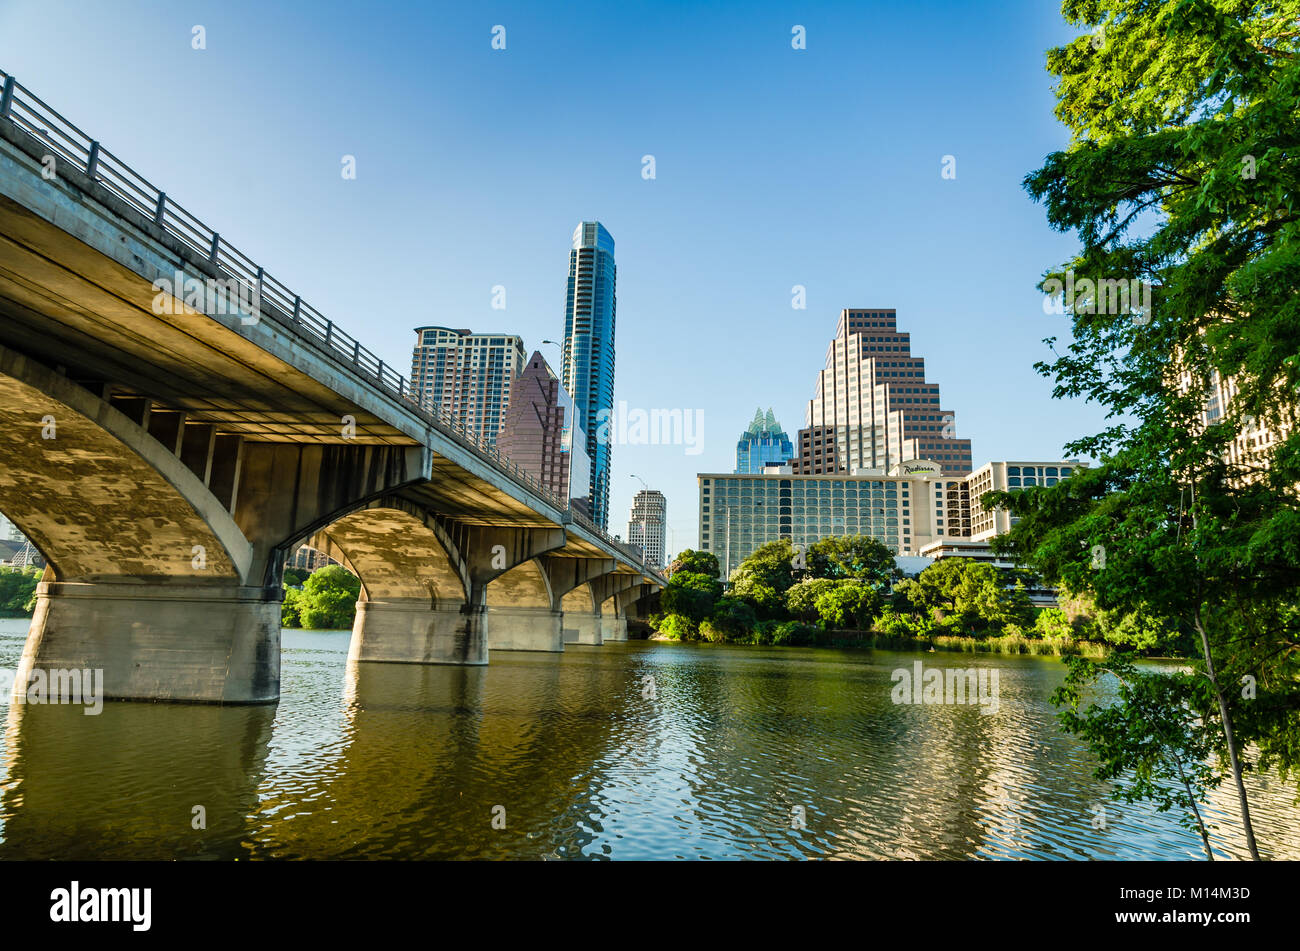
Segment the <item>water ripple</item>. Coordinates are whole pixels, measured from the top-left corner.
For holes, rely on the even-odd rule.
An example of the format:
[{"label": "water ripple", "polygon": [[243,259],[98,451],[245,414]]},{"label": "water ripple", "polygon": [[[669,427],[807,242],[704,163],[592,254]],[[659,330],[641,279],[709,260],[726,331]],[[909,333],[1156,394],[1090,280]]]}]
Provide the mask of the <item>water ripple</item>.
[{"label": "water ripple", "polygon": [[[578,649],[559,655],[497,652],[488,668],[347,663],[348,632],[284,632],[282,700],[277,706],[229,708],[118,703],[89,718],[75,708],[26,707],[0,735],[0,858],[577,858],[1198,859],[1200,838],[1148,805],[1110,802],[1085,749],[1058,729],[1048,698],[1062,678],[1062,665],[1051,659],[739,648],[633,643]],[[1000,675],[999,711],[991,716],[970,705],[898,705],[891,701],[892,671],[920,660],[927,666],[995,666]],[[1300,815],[1286,786],[1251,776],[1257,833],[1272,857],[1300,859]],[[1220,789],[1206,806],[1220,857],[1244,856],[1231,790]],[[0,620],[0,664],[16,665],[27,624]],[[195,828],[195,807],[203,807],[206,828]]]}]

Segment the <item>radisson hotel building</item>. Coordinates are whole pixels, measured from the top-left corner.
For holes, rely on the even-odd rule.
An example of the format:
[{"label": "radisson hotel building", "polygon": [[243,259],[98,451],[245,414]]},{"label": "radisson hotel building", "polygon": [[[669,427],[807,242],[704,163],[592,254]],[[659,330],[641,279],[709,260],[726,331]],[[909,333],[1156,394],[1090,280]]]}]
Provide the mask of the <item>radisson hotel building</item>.
[{"label": "radisson hotel building", "polygon": [[1004,510],[985,510],[979,503],[980,494],[995,489],[1013,490],[1032,485],[1053,485],[1081,466],[1076,462],[993,462],[960,479],[945,475],[937,461],[918,460],[898,465],[888,475],[839,473],[814,475],[795,475],[789,467],[769,466],[765,474],[699,473],[699,548],[717,556],[724,579],[760,545],[787,537],[795,545],[810,545],[827,536],[868,535],[891,547],[898,556],[932,558],[958,554],[977,555],[987,548],[987,540],[1009,529],[1012,517]]}]

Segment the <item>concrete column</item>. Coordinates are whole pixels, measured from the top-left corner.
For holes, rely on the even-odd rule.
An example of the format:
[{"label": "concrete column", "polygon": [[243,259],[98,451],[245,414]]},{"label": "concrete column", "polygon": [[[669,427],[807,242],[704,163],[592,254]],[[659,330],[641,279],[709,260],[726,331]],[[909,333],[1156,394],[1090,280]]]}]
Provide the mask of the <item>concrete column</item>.
[{"label": "concrete column", "polygon": [[232,585],[210,586],[158,583],[73,583],[45,582],[38,585],[35,612],[17,674],[19,683],[29,683],[32,670],[99,670],[105,699],[232,703],[270,703],[279,699],[281,607],[279,598],[267,599],[267,589]]},{"label": "concrete column", "polygon": [[609,614],[602,614],[601,619],[601,636],[602,642],[619,641],[628,641],[626,617]]},{"label": "concrete column", "polygon": [[439,603],[435,608],[426,599],[397,599],[385,601],[358,601],[349,655],[349,661],[476,665],[488,664],[487,618],[486,605],[462,602]]},{"label": "concrete column", "polygon": [[490,606],[488,610],[489,626],[488,642],[490,650],[509,650],[563,652],[564,642],[561,612],[553,611],[548,607],[516,607]]},{"label": "concrete column", "polygon": [[596,613],[573,611],[564,611],[563,616],[563,637],[565,644],[570,643],[586,645],[602,645],[602,632],[601,615]]}]

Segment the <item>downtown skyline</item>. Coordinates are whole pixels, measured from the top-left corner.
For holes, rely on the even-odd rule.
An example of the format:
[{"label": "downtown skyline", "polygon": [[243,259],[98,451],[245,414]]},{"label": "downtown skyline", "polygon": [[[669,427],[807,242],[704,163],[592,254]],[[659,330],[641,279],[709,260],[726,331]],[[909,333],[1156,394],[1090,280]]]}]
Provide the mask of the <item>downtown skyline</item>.
[{"label": "downtown skyline", "polygon": [[[1097,410],[1054,400],[1031,364],[1051,355],[1039,340],[1068,330],[1065,321],[1044,314],[1035,282],[1069,247],[1020,189],[1020,178],[1066,138],[1050,115],[1050,77],[1042,72],[1042,52],[1070,34],[1051,5],[1015,4],[994,10],[922,4],[935,55],[908,85],[877,83],[873,75],[911,70],[894,40],[918,28],[917,12],[830,5],[797,17],[775,6],[745,17],[689,9],[664,24],[649,11],[631,7],[605,19],[616,44],[574,10],[551,18],[515,5],[483,16],[447,11],[431,24],[418,9],[379,12],[338,37],[338,7],[286,9],[264,15],[301,39],[288,48],[245,28],[254,8],[237,3],[207,19],[207,49],[190,49],[191,21],[150,3],[137,4],[139,28],[116,56],[98,46],[109,12],[82,9],[56,37],[42,28],[51,6],[17,2],[0,9],[0,49],[7,68],[73,115],[95,115],[91,132],[302,292],[306,298],[394,366],[408,366],[410,327],[424,324],[518,333],[529,351],[561,333],[565,241],[576,220],[600,220],[619,240],[617,407],[702,410],[704,438],[699,456],[678,446],[614,445],[609,507],[621,519],[637,489],[634,471],[668,496],[676,549],[694,546],[695,473],[732,469],[736,439],[758,402],[797,423],[839,311],[863,303],[906,313],[909,332],[982,459],[1058,457],[1065,440],[1098,427]],[[278,98],[248,96],[248,119],[278,130],[276,150],[220,148],[221,124],[190,123],[178,149],[158,137],[159,118],[212,104],[217,77],[235,89],[284,87]],[[564,62],[591,56],[608,81],[596,93],[601,122],[581,133],[582,160],[555,127]],[[128,87],[164,70],[170,77],[154,108],[132,109],[93,76],[111,67]],[[328,115],[313,107],[320,89],[298,79],[323,60],[336,60],[353,79]],[[402,23],[436,31],[436,53],[404,75]],[[790,27],[807,25],[807,50],[791,49]],[[507,26],[507,49],[491,50],[491,27]],[[956,156],[956,179],[941,178],[943,156]],[[355,156],[357,178],[340,177],[340,160]],[[806,288],[806,310],[790,307],[795,285]],[[643,178],[645,155],[654,156],[654,178]],[[497,286],[505,288],[504,308],[492,307]],[[973,85],[972,69],[997,79]]]}]

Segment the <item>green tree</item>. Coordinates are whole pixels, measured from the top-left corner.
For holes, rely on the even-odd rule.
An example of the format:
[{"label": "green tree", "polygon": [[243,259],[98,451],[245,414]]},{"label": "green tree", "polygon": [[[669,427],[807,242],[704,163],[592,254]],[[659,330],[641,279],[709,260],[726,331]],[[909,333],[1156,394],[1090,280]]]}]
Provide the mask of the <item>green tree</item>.
[{"label": "green tree", "polygon": [[701,633],[710,641],[733,641],[745,639],[753,630],[757,620],[754,608],[746,600],[730,597],[724,597],[717,602],[711,615],[700,627]]},{"label": "green tree", "polygon": [[788,538],[762,544],[733,571],[730,581],[730,593],[753,603],[759,614],[767,618],[777,618],[785,613],[785,594],[795,581],[794,550]]},{"label": "green tree", "polygon": [[282,627],[295,629],[303,627],[301,613],[306,599],[301,589],[285,588],[283,594],[281,616]]},{"label": "green tree", "polygon": [[868,629],[872,621],[880,613],[881,597],[870,585],[855,579],[846,579],[835,584],[833,588],[825,591],[815,598],[815,606],[819,617],[830,629]]},{"label": "green tree", "polygon": [[835,588],[838,582],[829,578],[805,578],[787,589],[785,600],[786,609],[792,617],[805,621],[817,621],[819,617],[815,602],[819,596]]},{"label": "green tree", "polygon": [[698,632],[698,624],[690,618],[684,615],[673,613],[667,613],[650,619],[652,627],[658,632],[673,640],[689,640],[695,638]]},{"label": "green tree", "polygon": [[285,568],[283,575],[283,584],[287,587],[301,587],[307,578],[310,576],[311,572],[304,569],[296,568]]},{"label": "green tree", "polygon": [[835,579],[854,578],[879,588],[889,586],[904,575],[897,567],[893,550],[871,536],[854,535],[850,536],[827,536],[809,547],[808,560],[809,573],[814,577]]},{"label": "green tree", "polygon": [[333,630],[350,628],[355,618],[355,606],[360,593],[360,580],[340,565],[330,565],[317,570],[304,582],[299,618],[303,628]]},{"label": "green tree", "polygon": [[35,596],[36,588],[42,574],[42,569],[10,567],[0,567],[0,616],[14,617],[29,616],[34,612]]},{"label": "green tree", "polygon": [[1067,615],[1058,608],[1046,608],[1039,613],[1034,622],[1033,632],[1040,637],[1049,638],[1072,637],[1074,632],[1073,627]]},{"label": "green tree", "polygon": [[715,576],[683,570],[673,574],[660,595],[660,604],[666,614],[678,614],[689,618],[696,625],[711,613],[717,600],[722,594],[723,586]]},{"label": "green tree", "polygon": [[1184,656],[1197,653],[1198,649],[1191,631],[1182,629],[1176,621],[1157,615],[1148,604],[1141,603],[1131,610],[1097,610],[1086,627],[1090,635],[1130,651],[1159,651]]},{"label": "green tree", "polygon": [[794,582],[795,578],[793,565],[795,553],[790,541],[784,538],[761,545],[734,570],[730,579],[733,585],[743,581],[751,581],[776,591],[782,595]]},{"label": "green tree", "polygon": [[675,558],[668,568],[669,575],[674,575],[680,572],[687,572],[707,575],[716,579],[720,577],[720,569],[716,554],[690,549],[685,549]]},{"label": "green tree", "polygon": [[[1300,374],[1300,335],[1295,289],[1300,283],[1300,166],[1293,160],[1300,143],[1300,0],[1064,0],[1063,14],[1088,34],[1048,53],[1048,71],[1058,76],[1056,114],[1071,130],[1071,143],[1025,179],[1028,193],[1044,203],[1052,227],[1077,233],[1081,246],[1075,257],[1047,274],[1041,287],[1050,294],[1084,279],[1066,312],[1072,341],[1039,371],[1055,379],[1055,397],[1089,399],[1104,407],[1112,424],[1100,433],[1068,444],[1065,450],[1100,460],[1057,486],[986,495],[985,502],[1010,508],[1020,520],[997,546],[1057,585],[1092,596],[1101,610],[1126,614],[1145,609],[1196,635],[1203,690],[1185,691],[1190,713],[1220,730],[1218,767],[1233,778],[1249,851],[1259,858],[1244,783],[1248,744],[1258,751],[1258,765],[1288,776],[1300,760],[1300,502],[1300,427],[1294,427]],[[1149,287],[1150,306],[1136,307],[1093,282],[1141,281]],[[1222,378],[1232,378],[1238,394],[1205,426],[1205,395]],[[1286,435],[1266,450],[1228,454],[1227,447],[1252,438],[1259,426]],[[1135,706],[1137,694],[1121,696],[1119,718],[1136,730],[1156,728]],[[1177,721],[1185,736],[1168,742],[1196,745],[1187,720]]]},{"label": "green tree", "polygon": [[[1113,784],[1112,798],[1126,802],[1153,801],[1161,812],[1177,809],[1179,823],[1199,833],[1208,859],[1213,859],[1207,824],[1199,809],[1208,789],[1216,788],[1224,777],[1210,765],[1214,755],[1222,753],[1223,736],[1214,724],[1196,715],[1195,710],[1207,707],[1208,684],[1204,679],[1181,673],[1139,673],[1128,656],[1115,655],[1099,663],[1079,657],[1066,657],[1070,673],[1051,701],[1065,708],[1058,716],[1067,730],[1082,737],[1100,761],[1094,775],[1099,779]],[[1118,702],[1083,706],[1085,699],[1096,697],[1098,685],[1110,675],[1118,682]]]},{"label": "green tree", "polygon": [[915,608],[956,631],[981,633],[1010,624],[1027,625],[1032,618],[1032,610],[1022,587],[1008,591],[999,570],[989,564],[965,558],[944,558],[934,562],[922,571],[914,584],[900,585]]}]

